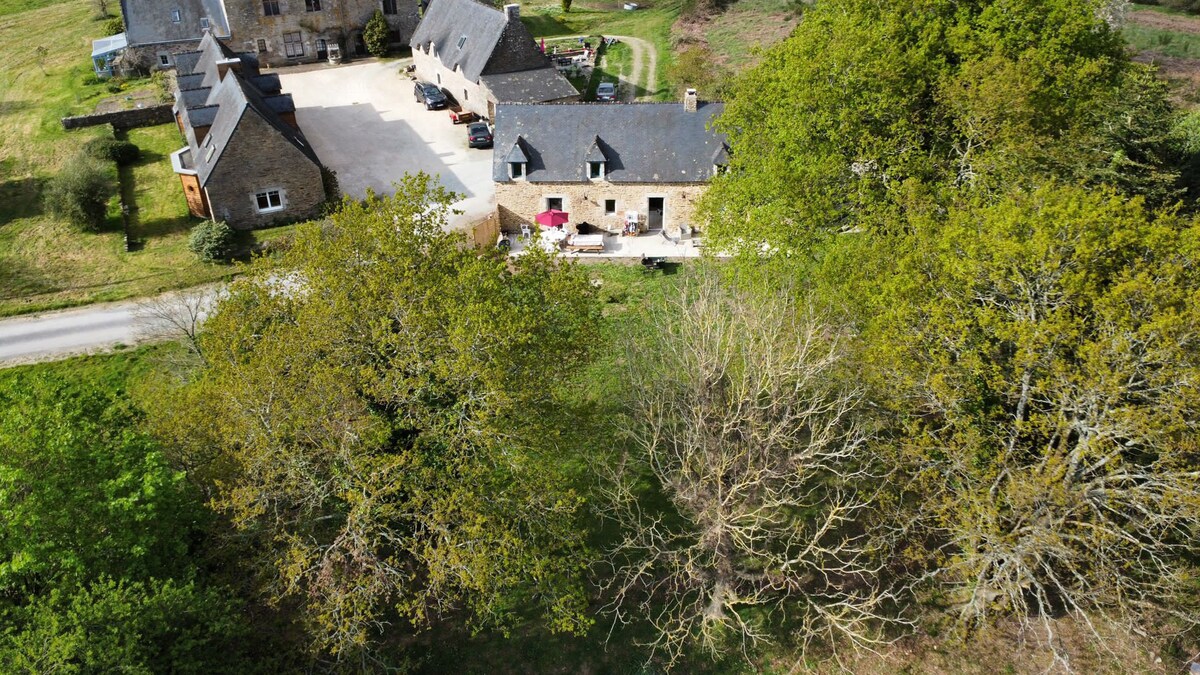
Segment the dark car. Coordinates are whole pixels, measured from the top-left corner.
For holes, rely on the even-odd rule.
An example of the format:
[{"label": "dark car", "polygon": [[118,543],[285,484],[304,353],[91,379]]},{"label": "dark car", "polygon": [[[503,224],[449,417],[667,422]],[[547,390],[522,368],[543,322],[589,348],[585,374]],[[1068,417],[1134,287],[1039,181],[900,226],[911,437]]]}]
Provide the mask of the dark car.
[{"label": "dark car", "polygon": [[447,98],[439,88],[431,84],[423,82],[417,82],[414,87],[414,94],[416,102],[423,104],[427,110],[444,109],[447,105]]},{"label": "dark car", "polygon": [[596,92],[596,100],[602,102],[612,102],[616,100],[616,87],[614,83],[608,82],[603,82],[598,85]]},{"label": "dark car", "polygon": [[482,148],[491,147],[493,143],[493,136],[488,124],[480,122],[469,124],[467,131],[469,148]]}]

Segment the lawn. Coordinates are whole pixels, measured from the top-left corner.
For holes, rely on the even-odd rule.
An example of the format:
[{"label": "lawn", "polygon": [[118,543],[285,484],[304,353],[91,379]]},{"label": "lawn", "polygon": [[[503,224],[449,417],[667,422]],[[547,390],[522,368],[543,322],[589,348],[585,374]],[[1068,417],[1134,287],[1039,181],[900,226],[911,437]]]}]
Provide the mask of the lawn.
[{"label": "lawn", "polygon": [[[620,35],[640,38],[653,44],[657,52],[656,91],[645,94],[655,100],[674,100],[675,96],[666,76],[673,59],[670,30],[680,12],[681,0],[664,0],[660,2],[640,2],[642,8],[636,11],[623,11],[621,1],[604,2],[598,1],[574,2],[570,12],[562,13],[560,2],[547,2],[543,0],[535,0],[521,4],[522,19],[535,37],[546,37],[572,35]],[[591,88],[599,82],[593,77]]]},{"label": "lawn", "polygon": [[1187,58],[1200,58],[1200,35],[1191,33],[1174,31],[1134,23],[1130,23],[1123,27],[1122,32],[1127,42],[1138,51],[1150,51],[1170,57]]},{"label": "lawn", "polygon": [[[125,253],[122,234],[118,229],[97,234],[83,234],[44,213],[40,198],[45,184],[91,138],[112,133],[107,126],[65,132],[58,121],[62,116],[90,112],[99,101],[114,96],[109,84],[94,81],[89,60],[91,40],[101,35],[102,21],[94,20],[95,4],[88,0],[71,0],[53,3],[30,0],[0,0],[0,103],[0,316],[145,295],[228,277],[231,267],[199,263],[186,249],[186,231],[190,224],[178,181],[171,170],[168,154],[184,144],[173,125],[130,131],[128,139],[143,147],[143,159],[122,173],[127,198],[133,201],[134,234],[145,242],[142,250]],[[142,89],[148,82],[127,83],[126,89]],[[39,48],[44,48],[44,58],[38,59]]]},{"label": "lawn", "polygon": [[729,67],[735,72],[740,72],[758,62],[758,51],[784,39],[792,32],[799,21],[791,0],[738,0],[711,21],[704,32],[707,42],[719,62]]}]

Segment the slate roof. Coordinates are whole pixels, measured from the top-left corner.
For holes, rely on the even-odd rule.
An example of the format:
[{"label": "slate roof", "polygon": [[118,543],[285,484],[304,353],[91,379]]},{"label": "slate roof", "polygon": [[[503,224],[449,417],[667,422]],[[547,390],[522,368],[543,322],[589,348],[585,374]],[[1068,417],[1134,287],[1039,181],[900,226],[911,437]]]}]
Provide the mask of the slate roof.
[{"label": "slate roof", "polygon": [[[228,37],[230,33],[223,0],[174,0],[167,2],[160,0],[121,0],[122,15],[125,21],[127,39],[130,46],[138,46],[198,40],[204,36],[205,32],[201,25],[201,19],[208,19],[210,31],[220,37]],[[173,11],[178,11],[181,19],[177,22],[173,21]]]},{"label": "slate roof", "polygon": [[[251,55],[237,54],[211,35],[206,35],[201,43],[201,51],[181,55],[189,58],[175,61],[180,71],[177,81],[182,88],[186,84],[193,88],[177,90],[175,108],[183,120],[191,151],[188,166],[196,170],[202,186],[207,184],[242,119],[249,114],[258,116],[275,129],[283,140],[293,145],[315,164],[320,164],[317,156],[301,133],[280,118],[280,114],[295,111],[295,103],[289,94],[280,94],[278,75],[259,74],[257,58]],[[221,76],[219,63],[232,60],[241,65]],[[210,126],[202,142],[197,143],[195,127]],[[266,87],[266,91],[258,89],[257,82]]]},{"label": "slate roof", "polygon": [[528,103],[536,103],[552,101],[578,96],[574,86],[551,66],[538,69],[482,76],[483,82],[499,102]]},{"label": "slate roof", "polygon": [[[539,69],[549,65],[549,60],[541,53],[528,30],[519,19],[509,20],[504,10],[473,0],[433,0],[426,10],[422,19],[410,41],[410,46],[424,48],[432,44],[438,58],[447,69],[453,70],[458,66],[468,81],[476,82],[481,76]],[[459,48],[459,41],[466,37]]]},{"label": "slate roof", "polygon": [[529,182],[588,182],[587,161],[597,159],[597,153],[606,158],[605,179],[614,183],[679,183],[706,182],[712,177],[714,159],[726,150],[727,137],[711,129],[711,121],[723,111],[724,103],[700,102],[696,112],[687,112],[681,103],[501,104],[495,108],[493,178],[496,182],[510,182],[507,163],[515,152],[527,155],[526,178]]}]

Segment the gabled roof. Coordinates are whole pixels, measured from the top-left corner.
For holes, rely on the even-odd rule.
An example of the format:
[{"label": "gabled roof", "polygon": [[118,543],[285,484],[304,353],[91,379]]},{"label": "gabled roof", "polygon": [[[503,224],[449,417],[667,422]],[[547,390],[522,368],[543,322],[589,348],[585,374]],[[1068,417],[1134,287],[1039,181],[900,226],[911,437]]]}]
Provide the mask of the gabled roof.
[{"label": "gabled roof", "polygon": [[484,75],[480,78],[497,101],[519,103],[540,103],[575,97],[579,94],[572,84],[551,65],[531,70],[489,75]]},{"label": "gabled roof", "polygon": [[[253,115],[272,127],[283,141],[291,144],[316,165],[320,162],[301,132],[280,119],[280,114],[295,111],[295,105],[291,95],[279,94],[279,76],[259,74],[257,59],[250,55],[237,54],[211,36],[205,36],[199,52],[189,54],[184,65],[190,65],[192,72],[181,72],[177,80],[194,88],[177,90],[175,108],[184,122],[191,152],[189,166],[195,169],[202,185],[206,185],[240,124],[247,115]],[[193,129],[205,126],[210,127],[202,142],[198,142]],[[253,83],[261,83],[270,90],[263,92]],[[199,83],[207,86],[195,87]]]},{"label": "gabled roof", "polygon": [[[679,183],[706,182],[712,177],[714,158],[727,141],[725,136],[711,129],[713,119],[723,111],[723,103],[701,102],[695,112],[688,112],[681,103],[595,104],[501,104],[496,107],[494,136],[496,148],[520,147],[527,157],[526,180],[533,182],[587,182],[587,162],[600,150],[606,162],[605,179],[615,183]],[[494,158],[493,179],[499,182],[510,182],[506,162],[512,161],[498,152]]]},{"label": "gabled roof", "polygon": [[522,146],[522,138],[518,136],[516,137],[509,152],[505,155],[504,160],[507,163],[524,163],[530,161]]},{"label": "gabled roof", "polygon": [[601,146],[601,142],[599,136],[596,136],[591,145],[585,158],[589,162],[607,162],[607,157]]},{"label": "gabled roof", "polygon": [[[228,37],[230,33],[223,0],[174,0],[167,2],[160,0],[120,0],[129,46],[137,46],[200,40],[206,32],[200,20],[207,19],[208,30],[220,37]],[[179,21],[174,20],[174,12],[178,12]]]},{"label": "gabled roof", "polygon": [[459,68],[466,79],[475,83],[482,75],[508,73],[543,68],[550,64],[548,59],[540,52],[528,30],[518,18],[509,19],[504,10],[473,0],[433,0],[426,10],[422,19],[410,41],[410,46],[424,48],[432,44],[437,57],[448,70]]}]

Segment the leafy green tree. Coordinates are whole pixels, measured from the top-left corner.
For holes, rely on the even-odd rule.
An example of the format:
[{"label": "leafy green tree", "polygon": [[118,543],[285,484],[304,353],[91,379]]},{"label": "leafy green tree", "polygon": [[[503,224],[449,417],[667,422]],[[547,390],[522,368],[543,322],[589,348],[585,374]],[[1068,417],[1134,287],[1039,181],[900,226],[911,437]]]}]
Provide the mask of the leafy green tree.
[{"label": "leafy green tree", "polygon": [[101,577],[139,579],[173,573],[188,557],[190,528],[197,517],[198,504],[188,494],[182,474],[169,467],[152,439],[138,429],[140,414],[121,398],[52,378],[30,378],[20,386],[0,391],[0,498],[0,589],[0,597],[18,598],[67,584],[74,584]]},{"label": "leafy green tree", "polygon": [[206,363],[158,414],[158,428],[185,464],[215,484],[214,503],[262,545],[262,573],[272,598],[301,603],[317,649],[360,663],[396,621],[426,626],[435,616],[462,607],[476,625],[511,625],[517,616],[540,609],[557,630],[577,630],[585,624],[580,576],[586,561],[577,519],[579,504],[558,440],[569,417],[561,395],[595,340],[597,315],[590,284],[574,267],[537,253],[512,261],[494,250],[477,251],[445,227],[451,195],[420,174],[399,182],[395,196],[346,202],[327,226],[304,226],[277,264],[259,259],[208,320],[200,340]]},{"label": "leafy green tree", "polygon": [[80,155],[48,183],[44,199],[47,209],[55,216],[66,220],[79,229],[90,232],[100,231],[106,223],[108,202],[114,193],[113,171],[110,167],[85,155]]},{"label": "leafy green tree", "polygon": [[378,8],[363,28],[363,39],[367,49],[370,54],[377,57],[383,57],[387,54],[389,39],[389,31],[387,22],[382,10]]},{"label": "leafy green tree", "polygon": [[237,250],[237,234],[225,221],[205,221],[195,226],[189,236],[188,247],[190,251],[206,262],[215,262],[229,259]]},{"label": "leafy green tree", "polygon": [[1200,520],[1200,479],[1194,421],[1200,413],[1200,227],[1171,213],[1151,216],[1140,199],[1125,201],[1111,192],[1051,186],[986,205],[954,209],[947,218],[921,218],[910,221],[911,236],[894,270],[877,285],[877,318],[866,333],[865,357],[887,375],[880,381],[902,423],[898,462],[912,469],[913,529],[931,551],[940,593],[969,627],[1012,616],[1054,635],[1054,617],[1066,613],[1088,620],[1101,615],[1161,627],[1169,616],[1194,625],[1196,569],[1190,552]]},{"label": "leafy green tree", "polygon": [[1143,66],[1130,62],[1122,37],[1099,16],[1099,4],[1090,0],[991,0],[986,2],[831,0],[810,8],[792,36],[767,52],[761,64],[742,79],[717,126],[731,135],[731,170],[716,178],[704,201],[705,210],[714,220],[710,233],[723,246],[757,249],[765,242],[784,249],[807,250],[825,232],[867,227],[892,228],[905,211],[930,202],[947,205],[963,194],[1001,196],[1013,185],[1033,186],[1052,178],[1091,185],[1107,184],[1162,205],[1175,197],[1175,172],[1166,153],[1172,115],[1164,86]]},{"label": "leafy green tree", "polygon": [[193,582],[160,581],[132,582],[102,580],[72,593],[56,589],[19,612],[21,628],[0,634],[0,668],[6,672],[108,672],[141,673],[170,672],[182,673],[249,672],[254,667],[244,660],[250,630],[238,614],[239,609],[224,589],[205,589]]}]

